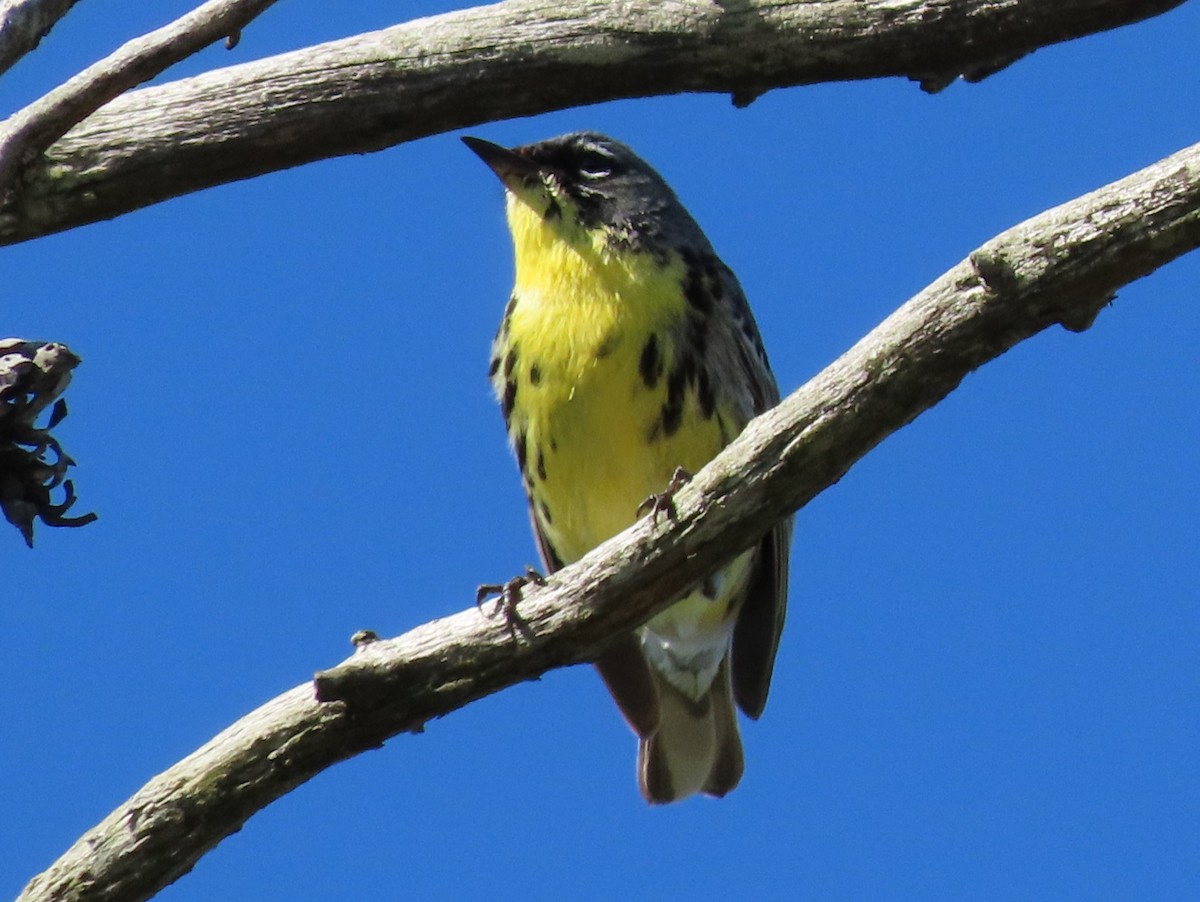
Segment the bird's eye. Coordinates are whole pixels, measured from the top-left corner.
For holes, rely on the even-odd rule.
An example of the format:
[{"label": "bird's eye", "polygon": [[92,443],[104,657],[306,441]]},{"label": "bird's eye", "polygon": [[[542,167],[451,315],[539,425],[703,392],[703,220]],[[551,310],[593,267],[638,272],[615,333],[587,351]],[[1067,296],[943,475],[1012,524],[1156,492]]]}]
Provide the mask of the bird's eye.
[{"label": "bird's eye", "polygon": [[587,151],[580,156],[578,167],[580,175],[588,179],[600,179],[611,175],[613,170],[613,159],[597,151]]}]

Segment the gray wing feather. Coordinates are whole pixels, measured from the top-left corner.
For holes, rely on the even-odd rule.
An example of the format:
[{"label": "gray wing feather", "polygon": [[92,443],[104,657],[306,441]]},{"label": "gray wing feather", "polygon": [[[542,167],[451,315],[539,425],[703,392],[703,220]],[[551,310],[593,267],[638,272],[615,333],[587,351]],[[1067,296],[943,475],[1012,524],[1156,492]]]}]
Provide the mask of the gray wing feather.
[{"label": "gray wing feather", "polygon": [[[731,658],[731,673],[734,697],[738,705],[749,717],[757,719],[765,707],[776,655],[786,616],[789,557],[792,521],[789,517],[770,531],[762,540],[734,631]],[[709,342],[709,354],[724,354],[709,361],[718,382],[734,393],[731,402],[744,413],[744,418],[737,426],[739,432],[750,419],[778,403],[779,395],[753,315],[735,275],[724,264],[720,264],[722,290],[718,305],[727,315],[723,328],[728,330],[724,341]]]}]

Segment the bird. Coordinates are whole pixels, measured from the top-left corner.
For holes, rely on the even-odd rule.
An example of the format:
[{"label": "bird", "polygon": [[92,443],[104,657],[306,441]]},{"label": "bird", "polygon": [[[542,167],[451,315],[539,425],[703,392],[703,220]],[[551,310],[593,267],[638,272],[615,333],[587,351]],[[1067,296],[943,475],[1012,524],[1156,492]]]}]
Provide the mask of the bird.
[{"label": "bird", "polygon": [[[526,489],[535,541],[547,573],[564,567],[645,515],[647,499],[664,499],[736,437],[751,419],[779,402],[779,394],[754,317],[738,280],[661,175],[623,143],[593,131],[579,131],[511,149],[473,136],[462,139],[504,184],[507,222],[514,247],[514,285],[491,349],[488,373]],[[640,628],[611,642],[593,662],[638,741],[638,784],[649,804],[667,803],[700,794],[721,798],[737,786],[744,772],[744,754],[735,707],[757,720],[765,706],[786,610],[791,519],[774,527],[761,541],[690,588]]]}]

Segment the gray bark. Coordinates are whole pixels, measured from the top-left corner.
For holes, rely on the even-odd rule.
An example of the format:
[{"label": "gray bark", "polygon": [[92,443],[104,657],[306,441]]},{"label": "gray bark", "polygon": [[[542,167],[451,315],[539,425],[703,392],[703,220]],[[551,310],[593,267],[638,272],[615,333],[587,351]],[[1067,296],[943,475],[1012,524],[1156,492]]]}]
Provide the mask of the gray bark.
[{"label": "gray bark", "polygon": [[73,7],[77,0],[3,0],[0,4],[0,76],[20,59],[35,48],[56,23]]},{"label": "gray bark", "polygon": [[123,95],[84,120],[20,172],[14,192],[0,203],[0,244],[12,243],[107,218],[203,188],[337,155],[368,152],[452,129],[606,100],[683,92],[724,92],[743,105],[771,88],[818,82],[904,75],[936,90],[959,76],[978,79],[1038,48],[1143,19],[1178,6],[1183,0],[825,0],[746,0],[736,3],[624,2],[513,0],[505,3],[437,16]]},{"label": "gray bark", "polygon": [[4,122],[0,130],[0,198],[7,194],[12,178],[23,164],[36,158],[74,125],[123,92],[154,77],[173,64],[192,55],[218,39],[236,37],[238,30],[276,0],[209,0],[196,9],[166,26],[128,42],[117,51],[78,74]]}]

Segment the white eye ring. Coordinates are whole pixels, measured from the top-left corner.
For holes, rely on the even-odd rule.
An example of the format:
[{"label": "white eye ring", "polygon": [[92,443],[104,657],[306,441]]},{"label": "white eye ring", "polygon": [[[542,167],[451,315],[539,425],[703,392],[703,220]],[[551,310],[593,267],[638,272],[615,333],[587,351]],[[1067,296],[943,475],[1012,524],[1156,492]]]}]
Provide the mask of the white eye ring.
[{"label": "white eye ring", "polygon": [[609,176],[612,172],[611,168],[604,166],[585,167],[581,166],[580,173],[584,178],[595,180]]},{"label": "white eye ring", "polygon": [[585,152],[579,166],[579,172],[582,177],[593,180],[607,177],[612,174],[611,156],[606,152],[593,148]]}]

